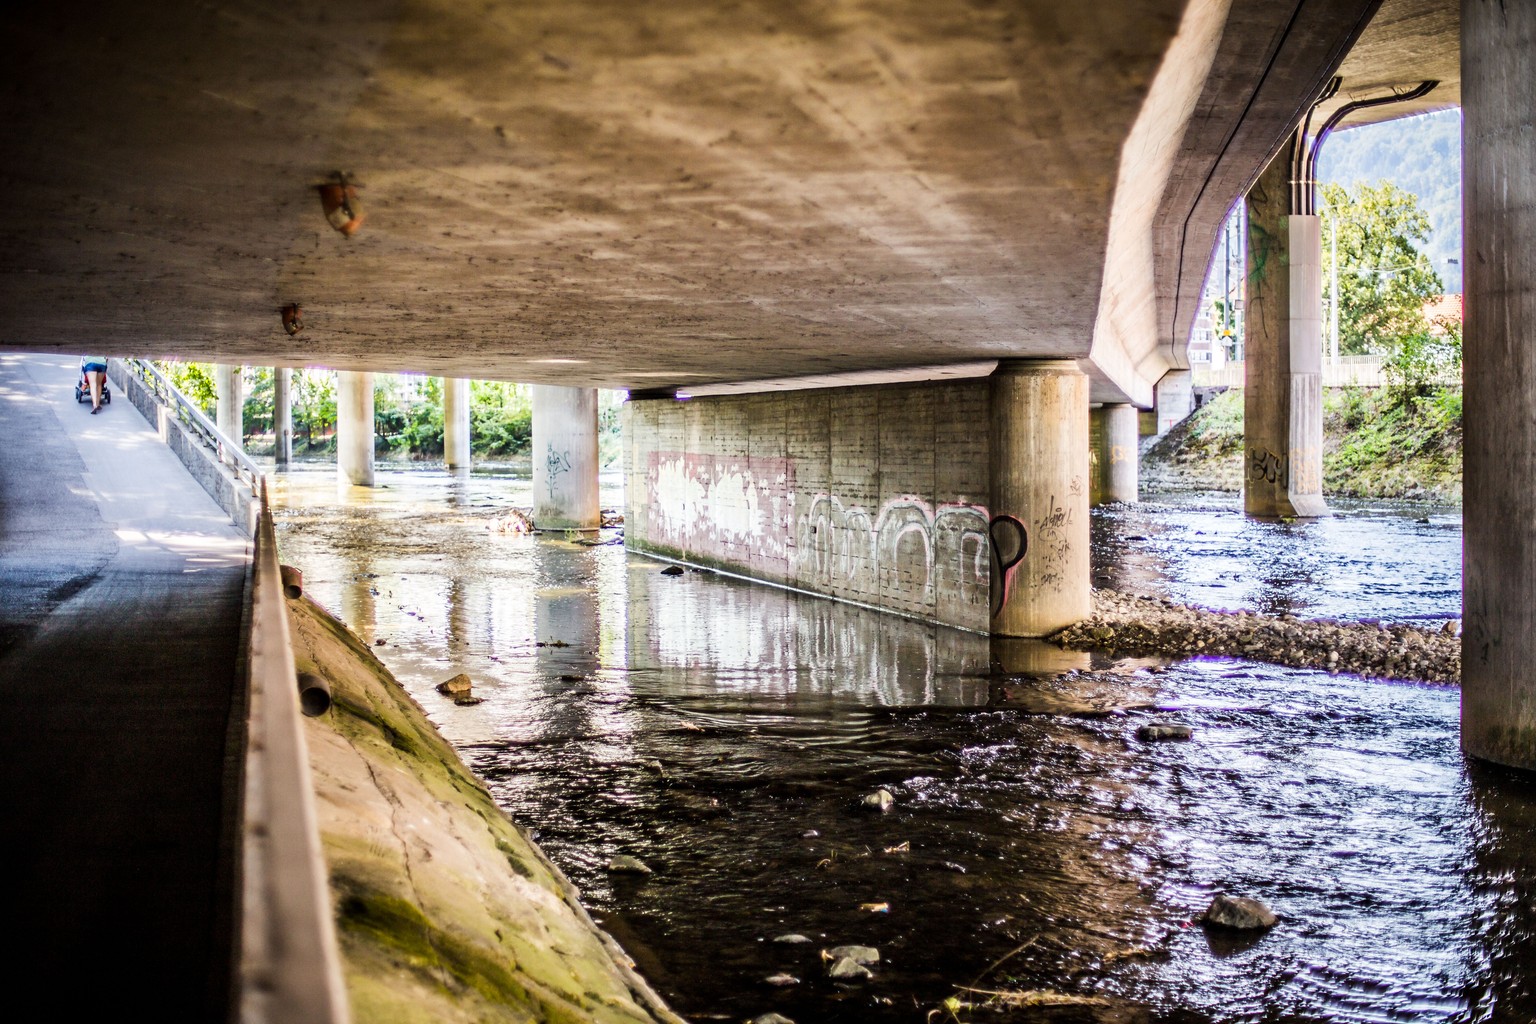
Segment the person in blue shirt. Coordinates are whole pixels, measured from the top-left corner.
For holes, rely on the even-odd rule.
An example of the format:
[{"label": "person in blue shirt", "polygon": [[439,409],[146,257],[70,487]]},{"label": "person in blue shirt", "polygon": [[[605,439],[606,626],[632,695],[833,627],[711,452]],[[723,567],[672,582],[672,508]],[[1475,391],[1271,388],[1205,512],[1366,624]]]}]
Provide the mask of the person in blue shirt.
[{"label": "person in blue shirt", "polygon": [[106,377],[107,365],[107,357],[90,355],[82,358],[82,369],[89,387],[92,403],[92,415],[99,413],[102,405],[102,391]]}]

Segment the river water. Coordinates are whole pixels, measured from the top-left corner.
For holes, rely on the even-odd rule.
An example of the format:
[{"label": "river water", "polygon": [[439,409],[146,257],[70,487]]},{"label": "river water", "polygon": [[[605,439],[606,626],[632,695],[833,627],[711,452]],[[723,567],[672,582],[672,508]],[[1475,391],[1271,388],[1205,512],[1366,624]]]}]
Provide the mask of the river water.
[{"label": "river water", "polygon": [[[329,469],[280,477],[278,527],[284,558],[303,568],[307,590],[376,648],[499,800],[581,887],[588,905],[677,1009],[694,1020],[740,1020],[773,1010],[797,1021],[1536,1021],[1536,790],[1528,781],[1467,764],[1457,750],[1457,691],[1215,658],[1161,665],[1025,647],[1007,659],[1050,672],[992,675],[988,640],[708,573],[662,576],[659,563],[610,547],[500,533],[493,527],[506,506],[530,504],[526,479],[414,469],[381,471],[379,489],[340,494]],[[1454,512],[1418,506],[1353,506],[1318,524],[1251,524],[1227,498],[1160,500],[1095,514],[1095,569],[1101,583],[1218,606],[1336,617],[1436,620],[1458,615],[1460,523]],[[1231,943],[1191,922],[1218,890],[1261,898],[1283,919],[1256,943]],[[826,977],[821,951],[841,943],[877,946],[882,957],[867,982],[839,985]],[[1153,717],[1194,726],[1193,742],[1142,744],[1134,730]],[[460,708],[434,692],[434,684],[463,670],[485,703]],[[616,854],[639,856],[653,876],[609,875]],[[896,799],[888,814],[863,811],[860,798],[884,786]],[[620,505],[615,480],[605,481],[604,504]]]}]

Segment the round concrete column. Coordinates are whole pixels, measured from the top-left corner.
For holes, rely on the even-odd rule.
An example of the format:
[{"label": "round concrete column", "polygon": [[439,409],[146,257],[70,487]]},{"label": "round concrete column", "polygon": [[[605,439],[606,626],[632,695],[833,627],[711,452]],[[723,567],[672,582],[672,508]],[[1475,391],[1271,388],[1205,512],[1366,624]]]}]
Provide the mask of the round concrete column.
[{"label": "round concrete column", "polygon": [[238,447],[243,447],[243,390],[242,369],[239,365],[215,364],[216,414],[215,427]]},{"label": "round concrete column", "polygon": [[468,380],[460,378],[444,378],[442,382],[444,443],[444,458],[447,469],[468,469],[471,465],[470,425],[470,389]]},{"label": "round concrete column", "polygon": [[337,376],[337,437],[338,475],[342,483],[364,487],[374,487],[374,382],[372,373],[340,371]]},{"label": "round concrete column", "polygon": [[1090,411],[1090,440],[1092,456],[1091,504],[1098,505],[1119,502],[1134,502],[1138,500],[1139,436],[1139,421],[1137,409],[1129,404],[1110,404],[1094,408]]},{"label": "round concrete column", "polygon": [[537,385],[533,386],[533,446],[534,524],[537,529],[596,529],[601,525],[598,492],[597,389]]},{"label": "round concrete column", "polygon": [[1536,575],[1536,433],[1536,267],[1536,125],[1536,3],[1466,3],[1462,5],[1462,77],[1465,233],[1464,414],[1464,575],[1462,663],[1462,748],[1470,755],[1515,767],[1536,771],[1536,605],[1530,590]]},{"label": "round concrete column", "polygon": [[1004,360],[991,378],[990,466],[991,470],[992,632],[1004,636],[1043,636],[1091,613],[1089,541],[1089,476],[1088,380],[1073,361]]},{"label": "round concrete column", "polygon": [[286,468],[291,464],[293,435],[292,420],[291,387],[292,369],[285,367],[275,367],[273,371],[274,378],[273,401],[273,427],[275,448],[274,452],[275,464],[278,468]]}]

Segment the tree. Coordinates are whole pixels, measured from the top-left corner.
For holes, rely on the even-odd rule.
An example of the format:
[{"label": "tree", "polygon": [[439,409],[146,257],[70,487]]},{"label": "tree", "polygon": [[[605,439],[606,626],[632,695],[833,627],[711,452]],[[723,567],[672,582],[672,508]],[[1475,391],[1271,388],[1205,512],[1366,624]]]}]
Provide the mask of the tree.
[{"label": "tree", "polygon": [[336,422],[336,379],[334,371],[324,370],[298,369],[292,375],[291,399],[295,431],[304,430],[307,447],[314,447],[316,431],[323,435],[326,429]]},{"label": "tree", "polygon": [[1423,312],[1425,302],[1443,292],[1443,285],[1427,256],[1418,248],[1429,239],[1430,225],[1415,195],[1383,180],[1376,185],[1360,183],[1350,188],[1329,184],[1321,186],[1324,203],[1323,244],[1328,249],[1335,228],[1337,232],[1340,352],[1349,354],[1380,353],[1392,355],[1403,340],[1425,335],[1430,329]]}]

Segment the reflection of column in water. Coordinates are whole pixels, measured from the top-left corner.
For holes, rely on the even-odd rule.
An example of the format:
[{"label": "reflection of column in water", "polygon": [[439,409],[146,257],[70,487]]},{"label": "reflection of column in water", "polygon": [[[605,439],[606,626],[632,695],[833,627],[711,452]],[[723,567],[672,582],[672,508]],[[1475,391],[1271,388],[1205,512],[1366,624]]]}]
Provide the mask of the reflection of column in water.
[{"label": "reflection of column in water", "polygon": [[1477,952],[1471,957],[1481,969],[1474,969],[1465,996],[1468,1003],[1466,1019],[1536,1020],[1536,988],[1530,981],[1536,974],[1536,846],[1529,837],[1536,834],[1536,782],[1532,776],[1469,761],[1470,790],[1478,826],[1473,833],[1473,866],[1467,877],[1468,888],[1479,895],[1471,904],[1468,926]]},{"label": "reflection of column in water", "polygon": [[547,695],[570,695],[570,699],[559,699],[549,703],[549,713],[545,716],[546,734],[553,736],[585,735],[591,716],[591,679],[599,665],[597,656],[600,625],[597,599],[592,586],[591,551],[562,540],[538,539],[534,553],[537,584],[534,605],[534,639],[545,646],[535,647],[535,673]]},{"label": "reflection of column in water", "polygon": [[351,629],[367,642],[371,643],[377,634],[376,606],[375,593],[379,581],[373,575],[373,561],[369,552],[359,545],[348,548],[344,561],[347,570],[342,577],[341,592],[341,618]]},{"label": "reflection of column in water", "polygon": [[994,636],[990,640],[990,652],[993,672],[1006,674],[1050,676],[1073,670],[1086,671],[1091,668],[1091,653],[1065,650],[1040,640]]},{"label": "reflection of column in water", "polygon": [[458,654],[473,642],[469,594],[470,585],[460,567],[455,564],[449,578],[446,594],[447,614],[446,618],[447,632],[446,641],[450,655]]}]

